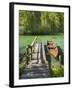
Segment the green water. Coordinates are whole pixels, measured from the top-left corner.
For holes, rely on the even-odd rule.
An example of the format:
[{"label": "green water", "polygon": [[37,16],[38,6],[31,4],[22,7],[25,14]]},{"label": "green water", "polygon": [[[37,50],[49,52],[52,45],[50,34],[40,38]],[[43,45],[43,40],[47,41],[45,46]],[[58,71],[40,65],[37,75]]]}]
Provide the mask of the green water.
[{"label": "green water", "polygon": [[32,43],[32,42],[35,37],[36,36],[19,36],[19,47],[23,47],[28,45]]},{"label": "green water", "polygon": [[[56,45],[60,46],[63,51],[64,49],[64,36],[62,35],[46,35],[44,36],[45,35],[39,36],[38,35],[37,42],[41,42],[45,44],[47,44],[48,39],[50,42],[51,40],[55,42],[56,44]],[[36,36],[19,36],[19,47],[23,47],[28,45],[31,44],[35,37]]]}]

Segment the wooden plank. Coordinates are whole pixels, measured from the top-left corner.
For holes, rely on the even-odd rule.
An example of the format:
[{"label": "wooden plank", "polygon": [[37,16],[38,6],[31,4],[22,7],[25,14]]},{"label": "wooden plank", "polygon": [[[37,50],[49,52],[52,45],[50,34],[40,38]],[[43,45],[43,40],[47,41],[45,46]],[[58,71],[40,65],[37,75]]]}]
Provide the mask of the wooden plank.
[{"label": "wooden plank", "polygon": [[43,52],[42,56],[43,54],[43,59],[46,64],[47,64],[47,62],[45,52],[44,44],[42,44],[42,54]]},{"label": "wooden plank", "polygon": [[39,50],[39,44],[37,42],[34,47],[34,52],[32,54],[32,59],[37,59]]},{"label": "wooden plank", "polygon": [[41,48],[40,52],[41,56],[41,62],[44,64],[48,64],[48,62],[46,60],[46,56],[45,51],[44,44],[41,43]]}]

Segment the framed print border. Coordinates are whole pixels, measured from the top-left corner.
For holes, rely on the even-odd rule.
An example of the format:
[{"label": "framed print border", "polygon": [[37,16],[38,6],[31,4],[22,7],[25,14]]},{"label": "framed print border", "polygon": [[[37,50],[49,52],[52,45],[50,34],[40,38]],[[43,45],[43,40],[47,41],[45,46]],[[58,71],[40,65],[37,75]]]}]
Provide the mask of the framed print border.
[{"label": "framed print border", "polygon": [[[14,2],[10,2],[9,5],[9,86],[12,87],[23,87],[36,86],[40,86],[53,85],[59,85],[66,84],[70,84],[70,6],[64,5],[55,5],[51,4],[53,5],[49,4],[44,4],[30,3],[26,3]],[[69,28],[68,36],[68,40],[69,38],[68,43],[68,53],[69,51],[68,56],[69,63],[67,64],[69,64],[68,67],[69,71],[68,69],[68,82],[54,83],[50,83],[36,84],[32,84],[28,85],[30,84],[26,85],[14,85],[14,77],[15,79],[14,74],[14,56],[15,58],[14,51],[15,47],[14,46],[14,24],[15,26],[14,19],[15,19],[14,14],[14,5],[23,5],[36,6],[50,7],[66,8],[68,9],[68,15],[69,17],[68,18],[69,22],[68,20],[69,23],[68,28],[69,26],[68,30]]]}]

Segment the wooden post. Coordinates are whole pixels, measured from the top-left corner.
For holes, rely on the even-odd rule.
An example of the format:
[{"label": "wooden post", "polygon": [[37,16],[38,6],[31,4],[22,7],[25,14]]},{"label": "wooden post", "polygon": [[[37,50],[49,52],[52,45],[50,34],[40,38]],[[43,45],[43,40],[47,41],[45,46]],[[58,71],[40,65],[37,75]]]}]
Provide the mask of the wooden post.
[{"label": "wooden post", "polygon": [[27,65],[31,59],[31,49],[29,45],[28,44],[27,51]]},{"label": "wooden post", "polygon": [[28,50],[28,46],[27,48],[27,66],[28,64],[29,57],[28,54],[29,56]]},{"label": "wooden post", "polygon": [[30,47],[28,45],[27,50],[27,64],[28,64],[31,58],[30,57],[30,52],[31,54],[30,49]]},{"label": "wooden post", "polygon": [[41,57],[41,62],[44,63],[45,63],[43,55],[43,51],[42,42],[41,43],[41,51],[40,49]]},{"label": "wooden post", "polygon": [[31,61],[32,59],[32,45],[31,47]]}]

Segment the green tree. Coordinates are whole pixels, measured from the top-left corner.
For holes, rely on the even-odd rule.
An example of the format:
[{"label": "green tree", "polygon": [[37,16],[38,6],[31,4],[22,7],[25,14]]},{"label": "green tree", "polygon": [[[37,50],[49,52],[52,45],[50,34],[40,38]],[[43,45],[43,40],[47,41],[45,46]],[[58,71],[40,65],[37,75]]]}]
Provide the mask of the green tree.
[{"label": "green tree", "polygon": [[52,34],[63,33],[64,31],[64,13],[60,12],[54,12],[40,11],[30,11],[20,10],[19,13],[19,28],[20,34],[22,34],[27,35],[25,34],[29,35],[27,34],[31,35],[44,34],[49,35],[47,34]]}]

